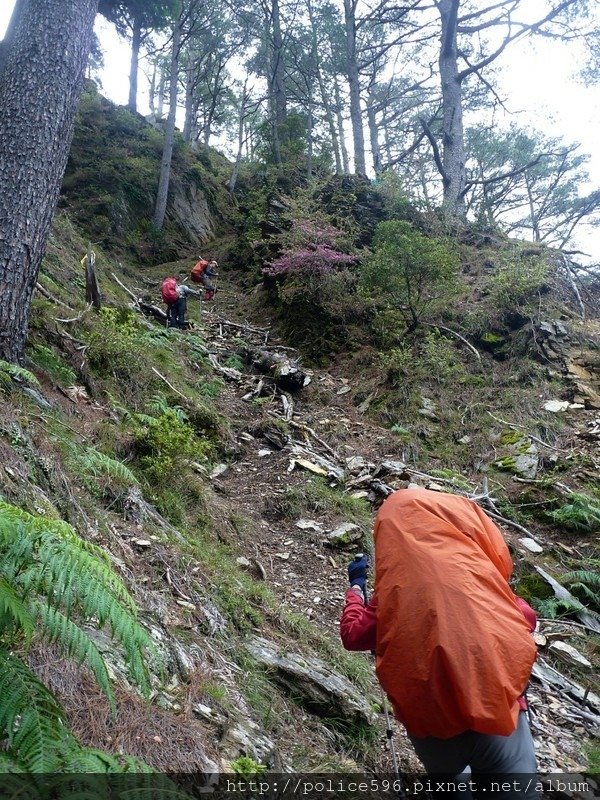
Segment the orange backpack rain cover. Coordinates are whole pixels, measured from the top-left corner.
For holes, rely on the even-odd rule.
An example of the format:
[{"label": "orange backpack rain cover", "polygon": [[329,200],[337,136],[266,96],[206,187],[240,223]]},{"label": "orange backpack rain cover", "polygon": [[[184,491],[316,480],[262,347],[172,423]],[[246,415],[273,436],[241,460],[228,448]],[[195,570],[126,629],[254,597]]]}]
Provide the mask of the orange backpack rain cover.
[{"label": "orange backpack rain cover", "polygon": [[448,738],[469,729],[488,734],[508,735],[515,730],[518,714],[517,699],[526,688],[536,651],[529,627],[508,584],[513,565],[501,532],[474,502],[457,496],[420,489],[401,489],[390,496],[379,509],[375,524],[377,623],[377,676],[393,706],[395,714],[412,736]]}]

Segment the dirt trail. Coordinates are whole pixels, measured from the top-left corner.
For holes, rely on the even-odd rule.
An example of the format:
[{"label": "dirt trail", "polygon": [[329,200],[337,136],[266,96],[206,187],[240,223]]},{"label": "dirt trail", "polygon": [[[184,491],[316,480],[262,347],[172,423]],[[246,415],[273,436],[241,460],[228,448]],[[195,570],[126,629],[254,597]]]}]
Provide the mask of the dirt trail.
[{"label": "dirt trail", "polygon": [[[238,382],[228,382],[220,404],[234,422],[238,448],[237,458],[214,480],[216,489],[235,503],[240,515],[251,521],[252,543],[240,542],[240,555],[251,562],[248,568],[264,578],[286,607],[311,619],[322,630],[337,638],[338,621],[346,585],[346,566],[356,549],[334,550],[323,545],[324,535],[310,528],[300,529],[296,519],[274,514],[278,501],[291,486],[304,492],[313,474],[297,465],[292,467],[290,442],[278,441],[274,415],[282,415],[281,397],[274,389],[270,397],[246,401],[240,400],[257,381],[247,377]],[[356,388],[356,376],[342,376],[314,369],[311,384],[294,397],[294,423],[310,428],[311,434],[296,428],[292,436],[333,461],[333,451],[342,467],[346,459],[356,455],[376,464],[383,459],[402,459],[392,434],[370,421],[353,403],[351,389]],[[540,767],[544,771],[573,771],[582,769],[580,747],[583,729],[575,724],[560,725],[561,697],[533,684],[529,693],[534,711],[534,730]],[[274,335],[250,330],[265,326],[243,318],[231,292],[221,296],[221,301],[202,315],[201,329],[205,342],[214,352],[230,353],[240,348],[240,340],[245,340],[249,346],[265,345],[272,351],[283,345]],[[414,754],[400,726],[396,726],[397,748],[402,764],[415,767]],[[328,513],[315,511],[309,519],[330,530],[336,523]],[[507,540],[513,543],[518,537],[514,530],[503,529]],[[389,768],[389,755],[383,754],[382,759]],[[237,328],[224,324],[226,320],[236,323]]]}]

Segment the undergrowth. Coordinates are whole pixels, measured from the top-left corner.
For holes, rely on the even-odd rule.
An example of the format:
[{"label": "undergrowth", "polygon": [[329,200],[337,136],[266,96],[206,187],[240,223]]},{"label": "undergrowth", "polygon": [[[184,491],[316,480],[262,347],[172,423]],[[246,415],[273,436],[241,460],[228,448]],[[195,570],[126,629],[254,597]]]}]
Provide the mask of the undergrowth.
[{"label": "undergrowth", "polygon": [[109,558],[103,550],[79,538],[73,529],[63,521],[34,516],[14,506],[0,502],[0,678],[3,690],[0,700],[0,730],[5,740],[0,765],[1,771],[50,772],[118,771],[132,766],[132,760],[124,761],[80,746],[64,723],[64,713],[55,697],[31,671],[19,655],[36,635],[56,644],[64,655],[87,664],[115,711],[114,699],[106,663],[83,625],[107,627],[124,652],[131,677],[147,695],[149,688],[147,653],[152,649],[151,640],[139,624],[133,600],[112,568]]}]

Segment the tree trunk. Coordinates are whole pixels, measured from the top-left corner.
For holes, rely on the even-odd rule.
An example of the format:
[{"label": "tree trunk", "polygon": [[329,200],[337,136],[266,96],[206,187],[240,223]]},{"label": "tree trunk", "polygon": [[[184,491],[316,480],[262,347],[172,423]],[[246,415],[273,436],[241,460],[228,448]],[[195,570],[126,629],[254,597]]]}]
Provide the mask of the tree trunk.
[{"label": "tree trunk", "polygon": [[312,106],[312,93],[309,93],[309,106],[307,114],[307,157],[306,174],[308,182],[312,179],[313,169],[313,155],[314,145],[313,140],[314,130],[314,124]]},{"label": "tree trunk", "polygon": [[181,20],[179,19],[174,23],[170,75],[169,110],[165,131],[165,137],[157,197],[153,221],[154,226],[159,230],[163,227],[166,210],[171,168],[177,105],[179,56],[181,36]]},{"label": "tree trunk", "polygon": [[525,173],[525,182],[528,200],[531,227],[532,231],[532,237],[534,242],[538,242],[541,240],[538,216],[536,213],[531,184],[527,173]]},{"label": "tree trunk", "polygon": [[16,0],[10,20],[3,39],[0,43],[0,72],[1,72],[6,61],[9,49],[13,42],[15,33],[19,18],[23,10],[25,4],[25,0]]},{"label": "tree trunk", "polygon": [[273,93],[275,105],[276,119],[276,123],[278,130],[278,138],[280,143],[286,143],[288,138],[287,125],[287,101],[285,79],[284,48],[281,26],[279,0],[272,0],[273,40],[273,57],[274,61],[273,82]]},{"label": "tree trunk", "polygon": [[157,119],[162,119],[164,114],[165,87],[166,83],[166,75],[165,66],[161,59],[159,66],[159,85],[158,89],[157,112]]},{"label": "tree trunk", "polygon": [[359,71],[356,52],[356,20],[355,16],[357,0],[344,0],[346,44],[346,67],[350,98],[350,112],[354,151],[354,163],[355,173],[362,176],[366,175],[365,150],[360,97],[360,88]]},{"label": "tree trunk", "polygon": [[141,45],[141,22],[140,15],[136,14],[133,21],[132,41],[129,83],[129,91],[128,108],[133,112],[137,112],[138,69],[139,71],[139,53]]},{"label": "tree trunk", "polygon": [[307,5],[311,26],[311,32],[313,53],[313,57],[315,64],[316,75],[322,100],[326,120],[330,133],[331,141],[335,162],[335,170],[337,175],[342,175],[342,165],[337,130],[328,92],[326,88],[321,67],[321,61],[319,57],[319,45],[317,29],[311,0],[308,0]]},{"label": "tree trunk", "polygon": [[185,84],[185,112],[183,132],[182,131],[184,140],[187,144],[191,144],[195,113],[193,100],[194,90],[194,64],[192,56],[188,54],[188,61],[185,73],[186,77]]},{"label": "tree trunk", "polygon": [[95,270],[95,266],[96,256],[89,243],[87,253],[82,260],[85,265],[85,280],[86,288],[85,295],[86,303],[91,303],[95,309],[100,309],[102,305],[101,296]]},{"label": "tree trunk", "polygon": [[335,101],[336,107],[336,114],[338,133],[342,162],[343,175],[349,175],[350,171],[349,166],[349,159],[343,123],[342,102],[339,84],[336,76],[334,79]]},{"label": "tree trunk", "polygon": [[370,145],[374,169],[376,176],[380,176],[382,169],[382,163],[381,152],[379,142],[379,130],[376,115],[376,111],[374,98],[370,97],[367,102],[367,115],[370,139]]},{"label": "tree trunk", "polygon": [[439,65],[441,81],[443,116],[443,208],[450,217],[460,217],[465,215],[464,191],[466,182],[462,98],[462,87],[458,69],[457,54],[457,22],[460,0],[436,0],[440,15],[442,32]]},{"label": "tree trunk", "polygon": [[0,358],[14,363],[21,358],[25,347],[31,299],[43,255],[71,144],[76,109],[91,43],[92,28],[99,0],[45,0],[41,3],[28,2],[23,4],[14,29],[13,46],[9,47],[0,77],[0,251]]},{"label": "tree trunk", "polygon": [[244,125],[246,117],[246,109],[248,100],[247,85],[248,78],[246,76],[240,99],[237,132],[237,152],[234,167],[228,185],[228,190],[231,195],[234,194],[240,170],[243,152],[244,138]]},{"label": "tree trunk", "polygon": [[157,65],[154,61],[152,75],[149,89],[149,105],[150,113],[153,119],[156,119],[156,87]]}]

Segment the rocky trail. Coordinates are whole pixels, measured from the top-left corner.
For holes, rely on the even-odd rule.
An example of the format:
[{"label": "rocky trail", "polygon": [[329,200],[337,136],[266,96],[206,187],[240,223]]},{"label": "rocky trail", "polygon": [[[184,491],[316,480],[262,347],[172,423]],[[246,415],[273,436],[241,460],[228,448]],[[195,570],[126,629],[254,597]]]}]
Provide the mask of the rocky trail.
[{"label": "rocky trail", "polygon": [[[285,607],[306,617],[335,640],[346,583],[346,565],[357,550],[370,549],[369,522],[352,522],[327,510],[294,518],[277,512],[291,490],[304,494],[316,474],[353,497],[366,499],[375,507],[389,491],[412,482],[431,488],[463,491],[450,482],[430,477],[403,463],[392,434],[376,425],[351,398],[357,379],[314,369],[306,375],[306,387],[292,393],[250,361],[245,371],[226,373],[220,365],[242,346],[249,354],[265,348],[301,369],[292,352],[272,335],[268,326],[262,327],[239,317],[234,303],[222,303],[203,315],[201,333],[216,369],[226,381],[225,406],[237,429],[237,457],[229,464],[218,467],[211,476],[216,492],[236,505],[241,515],[251,521],[252,541],[242,545],[237,563],[270,586]],[[582,770],[582,735],[599,732],[600,697],[556,671],[556,662],[549,663],[544,653],[551,641],[571,642],[566,649],[586,638],[586,629],[572,622],[541,621],[538,641],[544,644],[528,696],[533,710],[532,721],[540,767],[543,772],[577,772]],[[535,557],[518,526],[500,525],[516,557],[535,563]],[[400,726],[395,725],[396,747],[404,770],[418,765]],[[594,427],[596,412],[580,412],[578,423],[585,430]],[[388,750],[382,745],[380,769],[392,769]],[[472,486],[472,496],[480,496],[482,487]],[[289,433],[282,433],[281,420],[287,420]]]},{"label": "rocky trail", "polygon": [[[555,545],[544,531],[528,530],[501,519],[484,477],[478,486],[463,478],[441,477],[439,459],[428,474],[415,466],[394,432],[375,423],[368,413],[370,398],[359,375],[347,373],[340,362],[327,369],[306,369],[296,351],[277,338],[268,319],[247,313],[234,285],[223,276],[216,302],[188,307],[194,329],[172,335],[194,343],[194,352],[202,353],[220,387],[214,406],[228,422],[230,440],[222,463],[196,469],[211,496],[206,508],[213,542],[224,546],[228,578],[221,587],[218,568],[207,568],[208,552],[188,548],[180,531],[148,504],[137,490],[131,490],[122,513],[108,507],[105,520],[93,519],[75,488],[66,490],[78,529],[106,549],[130,588],[166,664],[167,682],[155,687],[151,714],[131,692],[120,697],[119,726],[115,729],[100,693],[76,666],[65,670],[52,651],[33,652],[30,662],[61,699],[75,733],[87,744],[135,753],[159,770],[215,772],[224,769],[242,755],[273,770],[361,771],[365,768],[391,775],[393,767],[370,654],[355,656],[351,669],[341,668],[338,623],[347,584],[346,565],[358,551],[371,550],[371,528],[375,509],[390,491],[413,483],[433,489],[455,491],[475,497],[500,525],[518,563],[546,567],[545,556]],[[582,772],[585,765],[584,742],[600,733],[600,701],[593,669],[586,659],[598,644],[597,619],[541,620],[538,638],[540,653],[529,692],[540,771],[545,773]],[[40,415],[23,455],[4,445],[5,495],[20,498],[16,485],[34,463],[48,478],[44,493],[38,487],[28,502],[52,505],[51,496],[64,494],[68,481],[57,463],[53,463]],[[48,403],[72,431],[91,443],[111,409],[76,387],[66,392],[47,385],[29,397],[44,409]],[[231,639],[218,601],[239,590],[240,613],[245,613],[243,576],[253,578],[252,603],[261,604],[260,586],[266,590],[260,624],[249,609],[249,623],[238,639]],[[570,435],[564,434],[559,446],[597,452],[598,411],[578,408]],[[357,730],[377,728],[377,739],[368,763],[333,731],[333,720],[351,720]],[[401,726],[394,723],[394,741],[402,771],[419,772],[419,764]],[[146,289],[129,289],[117,279],[128,307],[147,314],[157,299]],[[125,679],[125,667],[116,661],[108,636],[93,634],[116,676]],[[166,368],[157,374],[175,397],[184,396]],[[2,429],[14,437],[15,416],[5,409]],[[424,403],[422,413],[428,424],[437,425],[435,409]],[[253,663],[245,667],[238,650],[246,650]],[[274,683],[287,700],[282,704],[274,699]]]}]

